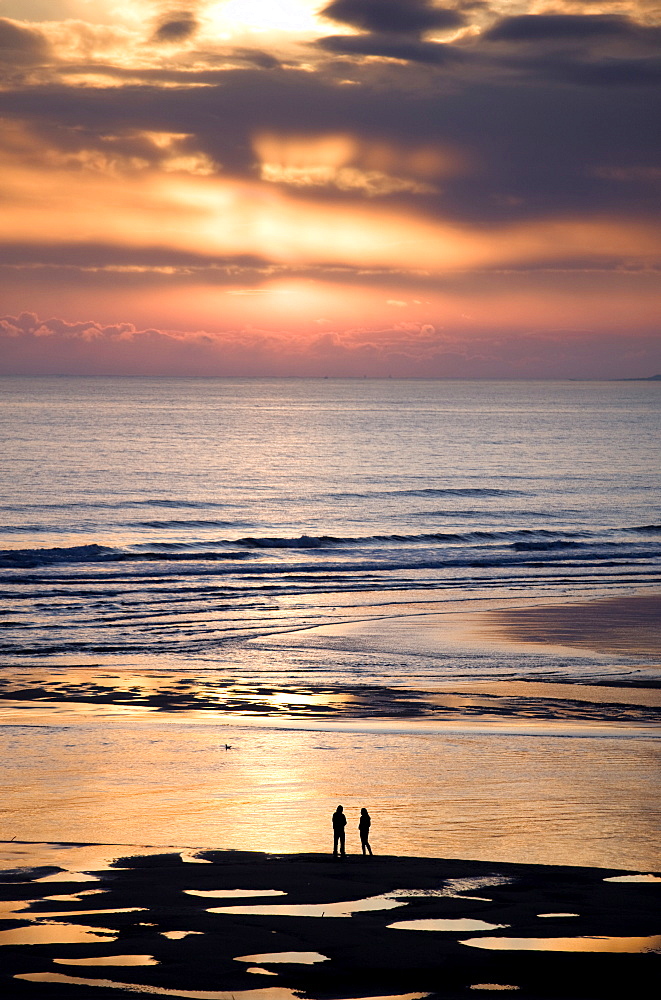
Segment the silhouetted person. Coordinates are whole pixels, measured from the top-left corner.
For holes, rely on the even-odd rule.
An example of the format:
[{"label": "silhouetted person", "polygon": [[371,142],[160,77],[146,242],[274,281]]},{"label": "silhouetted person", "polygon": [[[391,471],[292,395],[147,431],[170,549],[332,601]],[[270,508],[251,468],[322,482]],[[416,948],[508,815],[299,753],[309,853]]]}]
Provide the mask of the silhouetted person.
[{"label": "silhouetted person", "polygon": [[373,852],[369,843],[369,834],[371,823],[371,819],[367,809],[362,807],[359,823],[359,831],[362,851],[363,855],[369,854],[371,857]]},{"label": "silhouetted person", "polygon": [[344,814],[342,805],[338,805],[337,810],[333,813],[332,820],[334,837],[333,854],[336,857],[338,853],[338,845],[341,856],[345,856],[345,829],[347,820]]}]

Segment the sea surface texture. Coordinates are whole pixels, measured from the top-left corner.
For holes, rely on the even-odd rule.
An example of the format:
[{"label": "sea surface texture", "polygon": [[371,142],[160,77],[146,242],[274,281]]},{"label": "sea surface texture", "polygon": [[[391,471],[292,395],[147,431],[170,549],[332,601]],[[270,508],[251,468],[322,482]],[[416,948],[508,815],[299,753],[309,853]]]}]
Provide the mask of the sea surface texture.
[{"label": "sea surface texture", "polygon": [[[65,378],[0,379],[0,420],[4,451],[0,506],[0,589],[2,597],[0,736],[5,769],[0,839],[92,841],[277,850],[327,850],[330,813],[342,800],[355,827],[362,804],[373,812],[373,846],[383,852],[636,867],[655,863],[653,790],[658,779],[659,632],[661,384],[641,382],[480,382],[371,380]],[[540,623],[515,625],[520,609],[590,605],[602,614],[580,613],[599,633],[598,641]]]}]

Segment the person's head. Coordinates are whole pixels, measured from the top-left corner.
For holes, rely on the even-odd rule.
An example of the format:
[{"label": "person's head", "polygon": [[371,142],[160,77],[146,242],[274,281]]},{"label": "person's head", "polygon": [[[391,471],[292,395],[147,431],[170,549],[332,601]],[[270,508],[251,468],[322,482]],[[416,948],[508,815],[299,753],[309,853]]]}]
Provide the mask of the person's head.
[{"label": "person's head", "polygon": [[343,807],[342,805],[338,805],[336,811],[340,813],[343,812]]},{"label": "person's head", "polygon": [[367,810],[364,806],[362,809],[361,807],[361,815],[367,815]]}]

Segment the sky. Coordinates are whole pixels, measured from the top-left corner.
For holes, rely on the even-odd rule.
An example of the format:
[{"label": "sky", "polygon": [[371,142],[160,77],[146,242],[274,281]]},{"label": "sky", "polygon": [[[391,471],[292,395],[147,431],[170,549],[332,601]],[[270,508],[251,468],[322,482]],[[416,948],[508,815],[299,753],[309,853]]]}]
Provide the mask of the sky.
[{"label": "sky", "polygon": [[77,374],[513,378],[637,378],[661,373],[661,338],[659,329],[661,0],[323,0],[0,0],[0,283],[0,372],[7,374]]}]

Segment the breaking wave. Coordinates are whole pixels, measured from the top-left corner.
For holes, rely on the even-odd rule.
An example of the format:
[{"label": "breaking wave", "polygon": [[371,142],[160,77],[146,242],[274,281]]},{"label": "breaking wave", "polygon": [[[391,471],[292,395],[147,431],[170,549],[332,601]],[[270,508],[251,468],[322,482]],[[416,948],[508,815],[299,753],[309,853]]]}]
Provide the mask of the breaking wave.
[{"label": "breaking wave", "polygon": [[246,536],[233,539],[225,538],[203,542],[155,542],[130,548],[121,548],[92,543],[78,546],[0,550],[0,567],[17,569],[64,564],[93,564],[132,561],[233,561],[259,558],[259,551],[295,550],[320,551],[318,570],[323,567],[322,550],[343,550],[353,559],[361,556],[367,561],[391,558],[398,565],[407,549],[416,565],[421,556],[440,558],[446,564],[450,561],[466,564],[486,556],[493,558],[496,554],[532,552],[549,555],[585,551],[585,557],[600,558],[619,554],[638,557],[636,545],[608,536],[608,532],[515,528],[507,530],[476,530],[464,532],[431,532],[415,534],[388,534],[363,536],[303,535],[292,537],[264,536]]}]

